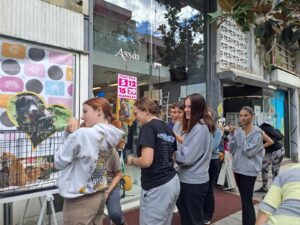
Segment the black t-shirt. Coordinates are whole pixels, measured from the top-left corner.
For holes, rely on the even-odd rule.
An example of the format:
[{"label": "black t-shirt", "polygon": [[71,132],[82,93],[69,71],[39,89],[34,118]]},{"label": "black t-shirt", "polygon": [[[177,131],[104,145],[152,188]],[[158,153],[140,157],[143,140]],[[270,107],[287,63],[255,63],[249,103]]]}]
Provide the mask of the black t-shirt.
[{"label": "black t-shirt", "polygon": [[260,126],[260,127],[274,142],[275,143],[270,146],[265,148],[266,152],[273,152],[278,150],[282,148],[282,144],[274,138],[272,136],[272,132],[269,130],[274,129],[274,128],[269,125],[270,126]]},{"label": "black t-shirt", "polygon": [[140,158],[141,154],[142,147],[150,147],[154,149],[154,153],[153,162],[150,167],[141,169],[141,184],[143,189],[146,190],[160,186],[168,182],[174,177],[176,173],[172,157],[174,153],[177,149],[176,143],[176,139],[172,131],[165,122],[157,119],[154,119],[149,122],[143,125],[140,132],[139,139],[138,155]]}]

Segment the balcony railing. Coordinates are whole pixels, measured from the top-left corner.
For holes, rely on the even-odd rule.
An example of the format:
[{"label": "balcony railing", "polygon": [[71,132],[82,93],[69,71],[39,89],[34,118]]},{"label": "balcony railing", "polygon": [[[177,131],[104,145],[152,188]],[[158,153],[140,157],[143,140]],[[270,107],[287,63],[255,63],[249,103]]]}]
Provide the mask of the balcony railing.
[{"label": "balcony railing", "polygon": [[[276,45],[273,51],[272,52],[272,63],[274,66],[279,68],[296,74],[296,55],[294,50],[289,49],[286,47],[282,45],[276,44]],[[298,74],[299,75],[300,77],[300,74]]]}]

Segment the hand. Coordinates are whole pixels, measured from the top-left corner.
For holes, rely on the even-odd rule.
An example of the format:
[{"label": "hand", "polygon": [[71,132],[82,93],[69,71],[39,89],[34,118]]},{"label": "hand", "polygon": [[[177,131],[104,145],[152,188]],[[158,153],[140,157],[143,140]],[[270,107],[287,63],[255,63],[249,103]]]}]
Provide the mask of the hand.
[{"label": "hand", "polygon": [[231,125],[228,127],[229,132],[232,133],[235,131],[236,127]]},{"label": "hand", "polygon": [[70,118],[67,124],[67,126],[66,131],[70,133],[72,133],[79,128],[79,122],[76,118],[72,117],[74,118]]},{"label": "hand", "polygon": [[134,157],[132,155],[128,155],[127,158],[127,164],[130,166],[134,165],[133,164]]}]

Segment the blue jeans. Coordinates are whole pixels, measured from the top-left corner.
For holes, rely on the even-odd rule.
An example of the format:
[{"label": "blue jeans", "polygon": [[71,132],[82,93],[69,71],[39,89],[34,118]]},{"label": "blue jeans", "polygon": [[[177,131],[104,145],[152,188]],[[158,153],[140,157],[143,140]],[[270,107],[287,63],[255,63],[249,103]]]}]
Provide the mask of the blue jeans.
[{"label": "blue jeans", "polygon": [[107,200],[106,199],[106,204],[109,218],[117,225],[121,225],[125,223],[125,219],[122,212],[120,203],[121,197],[119,188],[117,185],[110,194]]}]

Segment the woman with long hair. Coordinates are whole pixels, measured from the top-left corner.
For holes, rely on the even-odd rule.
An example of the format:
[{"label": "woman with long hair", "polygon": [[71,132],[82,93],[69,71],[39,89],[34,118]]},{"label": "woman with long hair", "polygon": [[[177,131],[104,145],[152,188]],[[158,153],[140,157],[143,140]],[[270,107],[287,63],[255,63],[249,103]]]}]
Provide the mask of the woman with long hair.
[{"label": "woman with long hair", "polygon": [[181,147],[176,153],[176,160],[179,166],[180,194],[177,202],[177,206],[181,216],[181,225],[204,225],[203,206],[204,201],[209,185],[209,175],[208,173],[209,165],[212,153],[212,135],[215,130],[215,125],[213,120],[209,113],[204,97],[200,94],[195,93],[186,97],[184,101],[185,106],[184,110],[185,114],[185,118],[183,121],[183,130],[186,134]]},{"label": "woman with long hair", "polygon": [[263,139],[267,144],[267,146],[273,143],[272,139],[265,135],[260,128],[254,125],[252,121],[254,117],[253,109],[249,106],[245,106],[240,109],[239,118],[241,127],[237,128],[230,126],[229,129],[230,133],[228,137],[229,139],[229,151],[233,154],[233,159],[232,168],[235,174],[236,182],[240,193],[242,205],[242,225],[255,225],[255,213],[254,206],[252,200],[254,187],[257,176],[261,170],[262,166],[262,161],[264,152]]},{"label": "woman with long hair", "polygon": [[104,98],[96,98],[90,99],[83,103],[83,113],[81,118],[85,126],[78,129],[76,123],[71,123],[72,125],[66,130],[74,133],[68,134],[63,144],[55,154],[54,165],[56,169],[62,170],[61,175],[58,180],[59,194],[65,198],[63,210],[63,223],[66,225],[86,224],[87,225],[93,224],[102,225],[104,212],[104,208],[106,201],[105,192],[109,187],[107,179],[107,160],[112,154],[114,149],[122,139],[124,132],[110,124],[115,122],[115,118],[112,114],[112,109],[108,101]]},{"label": "woman with long hair", "polygon": [[137,157],[129,156],[128,157],[127,161],[129,165],[133,165],[141,168],[141,184],[142,188],[140,202],[140,225],[170,225],[172,220],[173,212],[179,193],[180,186],[178,177],[174,168],[173,156],[176,150],[176,140],[172,131],[165,122],[159,119],[159,105],[146,96],[136,101],[133,108],[136,119],[142,126],[140,132],[138,144],[138,152]]}]

